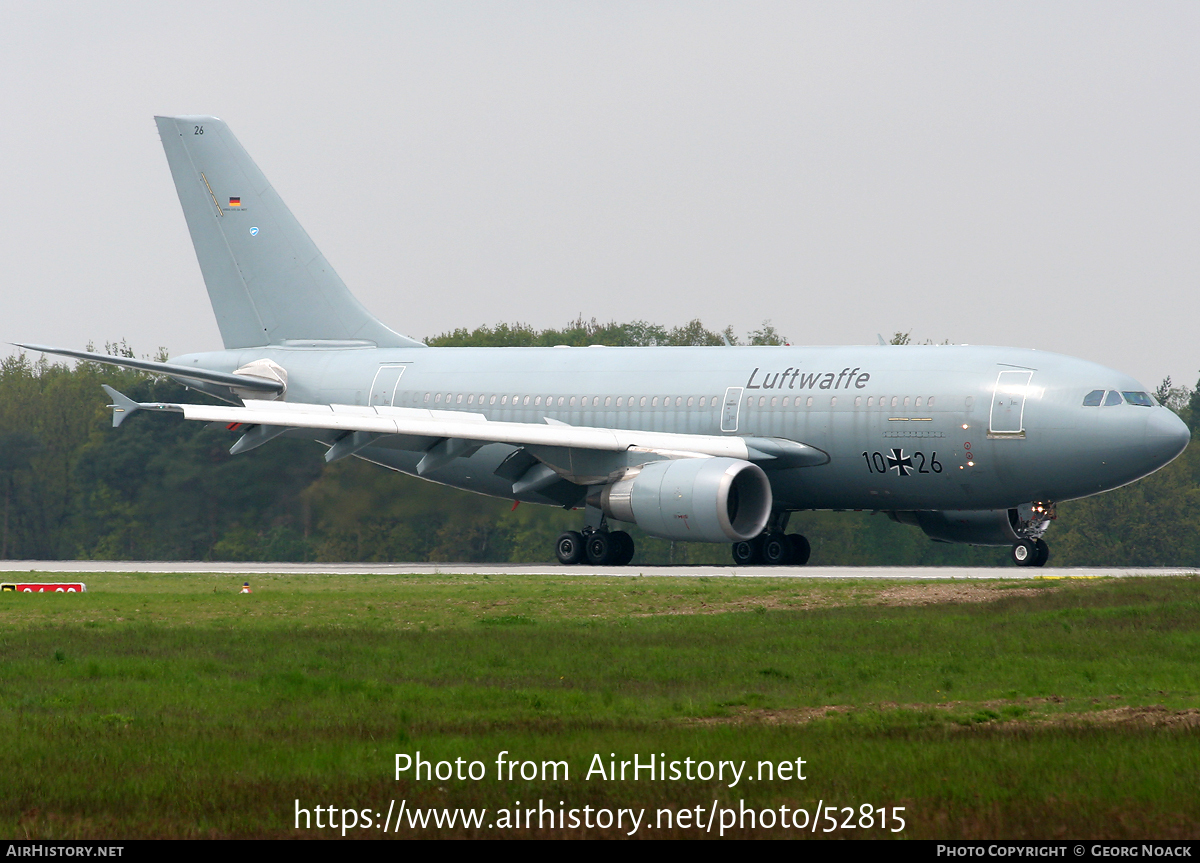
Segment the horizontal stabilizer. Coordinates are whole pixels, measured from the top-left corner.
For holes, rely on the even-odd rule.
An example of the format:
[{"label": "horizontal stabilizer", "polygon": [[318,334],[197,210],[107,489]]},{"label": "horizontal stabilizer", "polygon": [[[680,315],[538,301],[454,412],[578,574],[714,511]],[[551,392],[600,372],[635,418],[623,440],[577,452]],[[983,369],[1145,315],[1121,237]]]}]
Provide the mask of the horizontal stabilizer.
[{"label": "horizontal stabilizer", "polygon": [[29,350],[70,357],[82,360],[151,372],[172,377],[186,384],[190,381],[213,383],[241,390],[250,390],[267,394],[279,394],[285,389],[286,383],[261,377],[220,372],[168,363],[122,357],[115,357],[103,354],[38,345],[13,343],[15,346]]}]

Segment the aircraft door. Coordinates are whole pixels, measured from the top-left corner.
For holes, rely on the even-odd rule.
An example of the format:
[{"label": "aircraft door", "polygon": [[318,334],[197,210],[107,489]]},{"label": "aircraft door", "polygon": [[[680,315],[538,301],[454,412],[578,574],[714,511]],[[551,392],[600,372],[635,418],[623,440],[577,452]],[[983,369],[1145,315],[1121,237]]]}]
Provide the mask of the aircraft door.
[{"label": "aircraft door", "polygon": [[738,428],[741,399],[744,387],[729,387],[726,392],[722,411],[721,432],[736,432]]},{"label": "aircraft door", "polygon": [[1002,437],[1025,437],[1023,418],[1029,383],[1034,372],[1029,370],[1002,370],[998,375],[992,400],[989,421],[989,436]]},{"label": "aircraft door", "polygon": [[393,406],[399,382],[406,368],[406,364],[386,364],[379,367],[373,379],[369,404],[373,406]]}]

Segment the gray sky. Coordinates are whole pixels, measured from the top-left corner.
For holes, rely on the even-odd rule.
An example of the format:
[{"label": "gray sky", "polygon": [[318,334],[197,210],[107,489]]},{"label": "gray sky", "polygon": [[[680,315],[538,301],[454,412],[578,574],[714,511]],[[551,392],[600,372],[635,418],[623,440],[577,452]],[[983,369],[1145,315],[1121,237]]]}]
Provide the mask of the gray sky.
[{"label": "gray sky", "polygon": [[1200,365],[1197,322],[1200,220],[1200,3],[653,3],[303,3],[7,3],[0,26],[0,150],[7,204],[0,213],[5,312],[0,338],[76,346],[126,338],[138,353],[218,349],[220,341],[152,118],[155,113],[212,113],[226,120],[343,278],[369,309],[394,328],[422,338],[455,327],[520,320],[543,328],[583,316],[752,329],[767,317],[796,344],[874,343],[876,333],[911,329],[915,339],[1037,347],[1102,361],[1155,386],[1164,375],[1194,385]]}]

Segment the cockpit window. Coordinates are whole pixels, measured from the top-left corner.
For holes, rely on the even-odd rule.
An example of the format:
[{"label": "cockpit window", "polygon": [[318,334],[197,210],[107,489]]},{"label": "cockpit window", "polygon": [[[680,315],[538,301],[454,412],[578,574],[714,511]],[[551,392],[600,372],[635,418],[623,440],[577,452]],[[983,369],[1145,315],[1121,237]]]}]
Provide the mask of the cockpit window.
[{"label": "cockpit window", "polygon": [[1104,394],[1104,390],[1093,390],[1084,397],[1083,406],[1100,406],[1103,400]]},{"label": "cockpit window", "polygon": [[1113,406],[1121,404],[1122,400],[1121,395],[1118,391],[1109,391],[1104,403],[1105,406]]},{"label": "cockpit window", "polygon": [[1121,392],[1127,402],[1132,405],[1152,407],[1154,403],[1146,392]]}]

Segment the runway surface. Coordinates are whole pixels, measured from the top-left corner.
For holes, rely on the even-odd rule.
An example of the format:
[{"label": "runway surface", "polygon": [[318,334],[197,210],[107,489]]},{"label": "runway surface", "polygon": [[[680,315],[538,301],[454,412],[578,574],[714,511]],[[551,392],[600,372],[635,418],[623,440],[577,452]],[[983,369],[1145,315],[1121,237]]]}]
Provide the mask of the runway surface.
[{"label": "runway surface", "polygon": [[608,567],[496,564],[455,564],[267,563],[117,561],[0,561],[0,573],[4,580],[16,580],[16,576],[32,573],[66,573],[77,574],[114,572],[170,574],[174,573],[328,575],[351,574],[395,575],[512,575],[644,577],[751,577],[830,579],[884,579],[907,580],[1076,578],[1195,575],[1198,570],[1187,568],[1019,568],[1015,566],[979,568],[955,567],[820,567],[648,566]]}]

